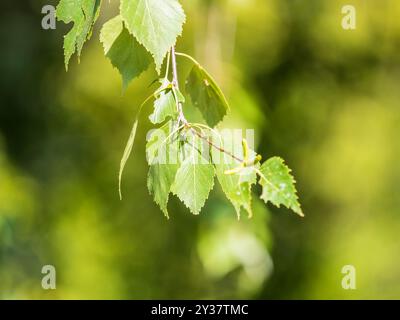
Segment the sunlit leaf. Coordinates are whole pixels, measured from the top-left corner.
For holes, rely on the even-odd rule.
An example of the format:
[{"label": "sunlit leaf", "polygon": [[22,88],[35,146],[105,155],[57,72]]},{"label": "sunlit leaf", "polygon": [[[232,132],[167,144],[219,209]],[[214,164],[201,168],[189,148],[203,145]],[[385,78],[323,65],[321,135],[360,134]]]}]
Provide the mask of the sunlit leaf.
[{"label": "sunlit leaf", "polygon": [[164,58],[169,50],[175,43],[177,38],[182,32],[182,27],[185,20],[185,15],[180,3],[176,0],[121,0],[120,12],[126,24],[128,29],[145,48],[153,55],[155,62],[157,71],[159,72]]},{"label": "sunlit leaf", "polygon": [[293,177],[290,173],[291,171],[284,163],[283,159],[278,157],[274,157],[269,159],[261,165],[260,170],[262,174],[259,182],[262,187],[262,193],[261,197],[266,203],[270,202],[279,208],[281,204],[303,217],[303,213],[298,200],[297,192],[295,186],[295,181]]},{"label": "sunlit leaf", "polygon": [[124,151],[123,156],[120,163],[119,178],[119,191],[120,199],[122,199],[122,193],[121,188],[122,176],[127,160],[128,160],[131,153],[135,138],[138,122],[138,117],[136,117],[135,121],[132,128],[129,138]]},{"label": "sunlit leaf", "polygon": [[155,131],[154,130],[146,146],[146,150],[148,157],[148,161],[150,166],[148,174],[147,184],[149,192],[154,197],[154,201],[159,205],[166,217],[169,217],[167,207],[171,187],[175,179],[176,173],[179,167],[179,156],[178,158],[179,143],[175,135],[170,136],[173,131],[173,126],[171,121]]},{"label": "sunlit leaf", "polygon": [[165,90],[161,91],[154,103],[154,109],[153,113],[149,117],[150,121],[154,124],[163,123],[167,117],[172,119],[176,118],[177,114],[177,106],[174,93],[172,88],[168,88],[169,82],[165,80],[161,88],[165,88]]},{"label": "sunlit leaf", "polygon": [[149,100],[153,98],[153,96],[149,96],[140,106],[136,116],[135,119],[129,138],[124,151],[123,156],[120,163],[119,178],[119,191],[120,199],[122,199],[121,184],[123,171],[127,161],[131,153],[133,145],[135,138],[139,118],[141,111],[143,107]]},{"label": "sunlit leaf", "polygon": [[[252,215],[252,196],[251,189],[252,185],[256,183],[256,174],[253,167],[241,168],[241,162],[233,158],[229,155],[221,152],[217,150],[213,150],[213,157],[216,163],[216,174],[223,191],[235,208],[238,218],[240,217],[241,208],[244,208],[247,212],[250,218]],[[214,135],[213,141],[218,144],[219,141],[224,150],[240,159],[243,159],[243,151],[241,139],[236,139],[230,135],[224,135],[219,139]],[[227,171],[239,169],[236,174],[226,174]],[[250,156],[254,156],[256,152],[252,152]]]},{"label": "sunlit leaf", "polygon": [[100,10],[101,0],[61,0],[58,5],[56,13],[58,20],[65,22],[67,24],[73,22],[74,25],[64,38],[64,46],[65,66],[67,70],[70,59],[75,52],[80,56],[84,44],[91,36],[93,25],[97,19]]},{"label": "sunlit leaf", "polygon": [[194,214],[199,214],[208,196],[214,185],[214,180],[215,170],[213,165],[202,156],[201,147],[202,142],[196,136],[192,136],[190,142],[186,144],[184,155],[184,159],[176,175],[172,190],[178,197],[190,210]]}]

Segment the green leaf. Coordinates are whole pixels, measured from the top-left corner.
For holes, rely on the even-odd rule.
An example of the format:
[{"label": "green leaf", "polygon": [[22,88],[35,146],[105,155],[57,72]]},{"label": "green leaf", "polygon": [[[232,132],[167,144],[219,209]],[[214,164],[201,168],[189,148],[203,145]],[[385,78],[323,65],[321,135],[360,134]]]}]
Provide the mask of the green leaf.
[{"label": "green leaf", "polygon": [[124,170],[126,163],[131,153],[134,142],[135,137],[138,123],[138,116],[137,116],[134,122],[129,138],[124,151],[123,156],[120,163],[119,178],[119,193],[121,201],[122,199],[122,194],[121,187],[123,170]]},{"label": "green leaf", "polygon": [[[249,218],[252,217],[252,196],[251,189],[252,185],[256,183],[256,174],[255,167],[250,167],[242,168],[235,174],[225,174],[226,171],[234,169],[240,168],[241,164],[238,160],[232,159],[232,157],[215,149],[213,151],[213,159],[216,164],[216,171],[217,177],[223,191],[234,207],[237,214],[238,220],[240,217],[241,208],[247,211]],[[213,142],[218,145],[223,147],[225,150],[238,158],[243,159],[243,151],[242,144],[240,139],[235,139],[230,135],[223,135],[220,139],[214,135],[213,138]],[[254,157],[256,152],[252,152],[250,156]]]},{"label": "green leaf", "polygon": [[160,128],[161,129],[154,130],[146,146],[146,149],[150,166],[148,176],[147,184],[149,192],[154,197],[154,201],[159,205],[166,217],[169,217],[167,207],[171,187],[175,179],[176,173],[179,167],[178,148],[178,140],[172,136],[171,139],[166,140],[169,136],[172,130],[172,122],[170,121]]},{"label": "green leaf", "polygon": [[185,20],[185,15],[181,6],[177,0],[121,0],[120,11],[128,29],[145,48],[152,54],[155,61],[157,72],[159,73],[163,61],[166,54],[175,43],[177,38],[182,32],[182,27]]},{"label": "green leaf", "polygon": [[190,143],[186,142],[185,146],[184,159],[180,167],[177,172],[174,183],[172,186],[172,192],[178,196],[178,197],[190,210],[195,215],[199,214],[214,184],[214,177],[215,173],[214,166],[201,155],[198,153],[201,152],[201,143],[200,139],[193,135]]},{"label": "green leaf", "polygon": [[229,106],[226,99],[221,90],[212,77],[199,65],[195,63],[186,81],[186,91],[188,92],[195,107],[199,109],[207,123],[210,127],[214,127],[222,120],[229,110]]},{"label": "green leaf", "polygon": [[84,44],[91,36],[93,25],[97,19],[100,11],[101,0],[61,0],[57,7],[56,13],[58,20],[65,22],[67,24],[73,22],[74,24],[73,28],[64,36],[64,46],[65,64],[67,71],[70,59],[75,52],[77,52],[79,58]]},{"label": "green leaf", "polygon": [[181,91],[178,88],[174,87],[173,90],[175,96],[175,100],[182,104],[185,103],[185,98]]},{"label": "green leaf", "polygon": [[171,192],[171,187],[175,179],[176,173],[178,169],[178,164],[161,164],[157,163],[150,166],[148,175],[148,179],[147,183],[149,192],[154,196],[154,200],[159,206],[161,210],[162,210],[166,217],[169,217],[167,207],[169,196],[170,190]]},{"label": "green leaf", "polygon": [[270,202],[279,208],[281,204],[292,210],[300,216],[304,216],[298,200],[297,192],[295,186],[295,181],[292,175],[290,174],[291,170],[284,164],[284,160],[278,157],[272,157],[262,164],[260,168],[261,176],[259,182],[262,187],[262,193],[261,197],[266,203]]},{"label": "green leaf", "polygon": [[138,43],[136,39],[132,36],[124,26],[122,17],[119,15],[106,22],[103,26],[100,35],[100,41],[102,42],[106,56],[110,59],[112,65],[118,69],[123,79],[123,89],[125,90],[131,80],[138,76],[149,67],[151,60],[150,56],[143,46]]},{"label": "green leaf", "polygon": [[237,214],[239,220],[240,216],[241,207],[247,211],[249,218],[253,216],[252,209],[252,197],[251,188],[254,183],[247,181],[240,181],[241,177],[239,174],[229,175],[225,174],[221,166],[217,166],[217,174],[218,180],[226,196],[230,200],[234,207]]},{"label": "green leaf", "polygon": [[139,117],[142,109],[145,104],[151,99],[153,98],[153,95],[150,95],[141,105],[137,113],[129,138],[124,151],[123,156],[120,163],[119,178],[119,193],[120,199],[122,199],[121,184],[123,171],[127,161],[131,153],[135,137],[138,124]]},{"label": "green leaf", "polygon": [[[177,152],[178,146],[178,135],[177,131],[174,127],[174,121],[169,121],[159,128],[151,130],[146,146],[146,153],[147,161],[150,166],[154,161],[167,162],[167,154],[170,158],[173,156],[172,152]],[[171,150],[164,150],[169,148]]]},{"label": "green leaf", "polygon": [[177,115],[177,109],[175,97],[174,93],[172,88],[167,87],[170,85],[169,81],[164,81],[164,82],[160,89],[161,91],[154,103],[154,111],[149,117],[150,121],[154,124],[162,123],[168,117],[175,119]]}]

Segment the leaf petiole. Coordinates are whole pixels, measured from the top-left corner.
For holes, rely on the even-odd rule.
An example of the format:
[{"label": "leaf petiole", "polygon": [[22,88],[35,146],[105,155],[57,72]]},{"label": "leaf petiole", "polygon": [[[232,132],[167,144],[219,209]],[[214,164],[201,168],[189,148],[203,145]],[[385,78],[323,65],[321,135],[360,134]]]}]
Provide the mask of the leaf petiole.
[{"label": "leaf petiole", "polygon": [[175,52],[175,53],[177,56],[181,56],[186,58],[190,60],[196,65],[200,66],[200,63],[195,59],[191,56],[187,54],[179,52]]}]

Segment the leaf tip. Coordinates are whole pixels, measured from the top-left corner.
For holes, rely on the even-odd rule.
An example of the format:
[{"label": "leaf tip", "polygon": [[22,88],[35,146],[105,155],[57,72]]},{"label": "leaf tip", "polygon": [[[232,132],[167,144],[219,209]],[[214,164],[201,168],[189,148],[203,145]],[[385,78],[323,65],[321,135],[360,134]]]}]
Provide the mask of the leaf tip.
[{"label": "leaf tip", "polygon": [[122,201],[122,197],[121,178],[122,178],[121,175],[121,171],[119,174],[118,188],[119,196],[120,201]]},{"label": "leaf tip", "polygon": [[169,220],[170,220],[169,214],[167,210],[168,209],[163,209],[165,210],[162,210],[166,219]]}]

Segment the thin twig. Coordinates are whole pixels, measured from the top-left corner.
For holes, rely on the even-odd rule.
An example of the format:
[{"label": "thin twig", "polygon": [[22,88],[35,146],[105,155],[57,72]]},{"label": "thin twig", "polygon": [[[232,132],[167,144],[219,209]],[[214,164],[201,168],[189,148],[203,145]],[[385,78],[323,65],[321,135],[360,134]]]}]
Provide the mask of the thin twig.
[{"label": "thin twig", "polygon": [[200,138],[208,143],[208,145],[209,145],[217,150],[226,154],[235,160],[239,162],[243,162],[243,159],[240,158],[235,156],[235,155],[224,149],[223,148],[216,145],[206,137],[204,136],[193,128],[194,127],[190,127],[191,131],[197,135]]},{"label": "thin twig", "polygon": [[[177,68],[176,59],[175,47],[172,47],[171,50],[172,71],[173,81],[172,79],[172,84],[178,91],[179,89],[179,84]],[[189,124],[183,114],[183,109],[182,102],[177,99],[176,100],[178,112],[178,127],[181,121],[184,125],[185,125]]]},{"label": "thin twig", "polygon": [[165,74],[165,79],[168,79],[169,69],[170,65],[171,51],[169,51],[167,57],[166,69]]},{"label": "thin twig", "polygon": [[[184,126],[188,128],[200,138],[208,143],[212,147],[226,154],[235,160],[239,162],[243,162],[243,159],[236,156],[230,152],[216,145],[212,142],[205,136],[204,136],[192,127],[185,117],[183,113],[183,109],[182,102],[177,99],[178,115],[178,127],[181,121]],[[178,54],[185,57],[191,58],[191,60],[197,64],[199,63],[189,56],[185,54],[180,53],[176,53],[174,46],[171,49],[172,73],[173,78],[172,85],[179,91],[179,83],[178,76],[176,59],[176,55]]]},{"label": "thin twig", "polygon": [[196,60],[191,56],[184,53],[179,52],[175,52],[176,55],[184,57],[192,61],[194,64],[199,66],[200,65],[198,61]]}]

